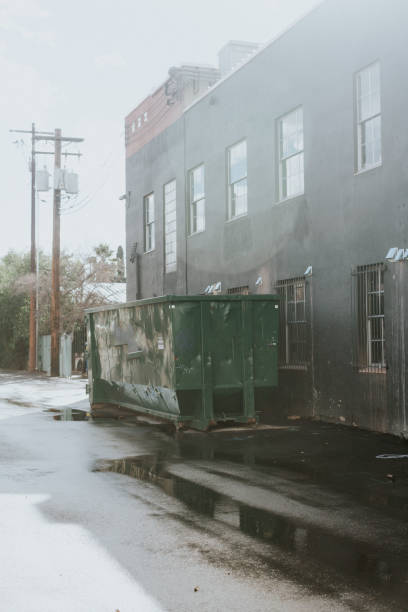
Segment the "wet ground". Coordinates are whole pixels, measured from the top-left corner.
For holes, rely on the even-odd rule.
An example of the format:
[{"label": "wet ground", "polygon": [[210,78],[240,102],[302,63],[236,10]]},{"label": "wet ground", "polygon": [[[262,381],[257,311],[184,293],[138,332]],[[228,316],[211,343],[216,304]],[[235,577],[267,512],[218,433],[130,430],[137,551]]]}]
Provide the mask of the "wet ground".
[{"label": "wet ground", "polygon": [[55,610],[103,611],[164,610],[184,611],[355,610],[406,610],[408,590],[408,442],[394,438],[333,425],[297,422],[279,426],[215,431],[208,434],[194,432],[172,433],[164,426],[142,423],[135,417],[90,419],[83,382],[35,378],[0,372],[0,538],[0,564],[4,569],[2,596],[3,609],[25,612]]}]

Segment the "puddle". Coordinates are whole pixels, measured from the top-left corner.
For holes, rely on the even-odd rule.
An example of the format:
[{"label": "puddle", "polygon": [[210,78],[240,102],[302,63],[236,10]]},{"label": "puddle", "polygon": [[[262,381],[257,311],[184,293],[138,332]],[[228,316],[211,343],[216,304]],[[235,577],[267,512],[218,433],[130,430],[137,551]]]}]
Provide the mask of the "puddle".
[{"label": "puddle", "polygon": [[[76,409],[68,408],[64,408],[59,410],[59,414],[54,415],[52,419],[59,421],[84,421],[88,420],[88,416],[86,411]],[[55,410],[49,410],[53,412]]]},{"label": "puddle", "polygon": [[408,586],[406,578],[408,571],[408,554],[404,557],[400,553],[387,549],[386,542],[379,543],[378,547],[371,543],[363,542],[350,536],[315,526],[306,525],[299,520],[276,513],[271,509],[264,509],[239,502],[206,486],[171,473],[171,462],[167,463],[170,457],[160,453],[156,455],[146,455],[100,462],[96,466],[94,471],[105,471],[123,474],[136,479],[153,483],[169,495],[181,501],[190,509],[197,513],[235,528],[249,536],[271,545],[299,558],[307,564],[309,560],[322,566],[326,569],[330,568],[360,584],[382,590],[386,588],[386,593],[405,597],[408,596]]},{"label": "puddle", "polygon": [[399,459],[406,459],[408,458],[408,454],[383,454],[381,455],[377,455],[376,459],[386,459],[390,460]]},{"label": "puddle", "polygon": [[29,408],[34,407],[34,404],[30,402],[22,401],[15,399],[5,398],[7,399],[3,400],[10,404],[20,407],[24,407]]},{"label": "puddle", "polygon": [[325,424],[305,423],[300,426],[252,432],[246,436],[223,432],[223,434],[197,436],[185,435],[179,439],[179,452],[183,459],[192,459],[216,461],[226,461],[250,467],[260,473],[274,474],[282,470],[293,479],[307,480],[329,489],[346,495],[354,501],[376,507],[380,512],[404,520],[408,519],[408,462],[405,457],[408,447],[406,442],[397,438],[345,427]]}]

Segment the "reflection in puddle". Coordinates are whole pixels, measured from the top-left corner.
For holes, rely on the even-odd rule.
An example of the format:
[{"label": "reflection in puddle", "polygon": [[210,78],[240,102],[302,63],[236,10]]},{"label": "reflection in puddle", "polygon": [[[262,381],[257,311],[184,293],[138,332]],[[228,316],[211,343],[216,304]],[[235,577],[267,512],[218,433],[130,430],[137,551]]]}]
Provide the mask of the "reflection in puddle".
[{"label": "reflection in puddle", "polygon": [[59,414],[55,415],[53,418],[58,421],[84,421],[89,419],[86,412],[81,410],[73,409],[68,407],[62,409]]},{"label": "reflection in puddle", "polygon": [[178,499],[193,511],[238,529],[248,535],[280,548],[305,560],[312,559],[326,568],[331,568],[359,581],[372,586],[397,590],[399,597],[408,595],[406,576],[408,572],[408,559],[401,556],[397,558],[391,550],[389,554],[381,547],[376,548],[374,544],[365,543],[346,535],[304,524],[296,518],[284,516],[276,513],[271,508],[265,509],[237,502],[227,495],[221,494],[210,488],[171,473],[170,468],[166,469],[165,457],[159,455],[138,456],[103,462],[96,467],[96,471],[109,471],[127,475],[137,479],[154,483],[169,495]]},{"label": "reflection in puddle", "polygon": [[[233,474],[227,474],[229,479],[242,480],[242,488],[251,487],[251,477],[247,478],[247,473],[256,474],[257,480],[271,476],[285,480],[288,498],[296,500],[298,483],[319,484],[321,491],[307,502],[310,513],[314,507],[330,508],[327,500],[333,491],[341,492],[345,500],[365,506],[374,506],[378,513],[406,522],[408,509],[408,459],[394,459],[406,454],[407,444],[394,438],[333,426],[313,423],[270,431],[228,431],[205,434],[190,432],[169,436],[158,426],[136,424],[128,417],[122,420],[105,419],[95,423],[120,428],[123,435],[135,442],[141,439],[147,454],[104,462],[95,469],[124,474],[139,480],[151,482],[198,514],[234,528],[251,537],[282,550],[305,567],[316,563],[322,568],[338,572],[354,583],[376,588],[376,593],[384,592],[386,596],[404,600],[408,594],[408,549],[402,537],[397,553],[385,537],[373,537],[364,542],[359,531],[344,533],[337,529],[322,528],[319,524],[302,521],[302,515],[296,516],[274,512],[273,503],[265,508],[249,495],[242,504],[225,493],[227,489],[213,490],[211,476],[223,473],[222,462],[234,465]],[[175,463],[187,465],[192,460],[210,462],[214,469],[207,465],[205,486],[180,475],[170,466]],[[87,412],[64,408],[55,420],[87,420]],[[237,463],[246,466],[241,472]],[[300,493],[298,503],[304,503]],[[200,520],[193,520],[200,526]]]}]

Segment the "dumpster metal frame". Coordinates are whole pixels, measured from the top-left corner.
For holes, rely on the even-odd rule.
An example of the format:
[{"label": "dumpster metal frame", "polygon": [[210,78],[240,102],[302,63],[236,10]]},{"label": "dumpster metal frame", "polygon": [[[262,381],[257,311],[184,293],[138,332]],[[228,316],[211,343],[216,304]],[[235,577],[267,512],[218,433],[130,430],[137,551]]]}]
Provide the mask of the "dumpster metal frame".
[{"label": "dumpster metal frame", "polygon": [[[103,404],[111,404],[123,407],[139,413],[147,414],[174,423],[177,428],[187,426],[201,430],[205,430],[219,422],[231,421],[239,423],[254,424],[258,422],[255,398],[256,389],[260,387],[271,388],[277,386],[278,368],[278,349],[280,296],[268,294],[248,295],[170,295],[123,303],[114,307],[104,306],[86,310],[88,334],[89,369],[89,386],[91,407]],[[131,384],[136,399],[131,402],[126,400],[119,385],[113,381],[101,380],[101,368],[95,333],[95,315],[102,312],[112,312],[130,308],[148,306],[156,304],[170,305],[171,333],[175,331],[174,309],[183,303],[191,304],[200,301],[201,373],[202,377],[199,387],[201,395],[201,409],[198,414],[188,414],[175,411],[160,410],[159,405],[162,398],[168,404],[180,400],[180,392],[198,390],[175,383],[174,389],[155,385]],[[211,328],[210,305],[220,303],[241,303],[240,351],[236,351],[242,361],[242,382],[236,384],[214,385],[211,346]],[[254,307],[254,303],[273,303],[273,310],[276,314],[273,324],[274,336],[265,346],[275,349],[274,358],[274,370],[271,374],[271,380],[265,384],[254,377]],[[242,414],[214,414],[214,401],[215,395],[235,390],[242,393]],[[153,402],[154,407],[134,403],[142,396]],[[127,360],[138,359],[140,351],[127,352]]]}]

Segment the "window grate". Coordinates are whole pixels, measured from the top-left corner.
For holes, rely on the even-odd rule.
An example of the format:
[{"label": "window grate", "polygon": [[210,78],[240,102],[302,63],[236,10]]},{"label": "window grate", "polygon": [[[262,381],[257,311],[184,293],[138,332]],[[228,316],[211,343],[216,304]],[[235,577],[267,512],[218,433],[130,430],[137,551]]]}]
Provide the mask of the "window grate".
[{"label": "window grate", "polygon": [[227,294],[231,295],[235,294],[244,295],[250,295],[249,286],[239,286],[241,287],[236,287],[227,289]]},{"label": "window grate", "polygon": [[353,344],[353,364],[361,371],[385,371],[386,366],[385,355],[385,328],[384,305],[384,277],[385,265],[381,263],[370,265],[358,266],[353,274],[353,285],[352,304],[354,325]]},{"label": "window grate", "polygon": [[282,299],[282,304],[280,310],[280,321],[279,362],[279,367],[306,367],[309,360],[308,340],[309,324],[306,318],[306,283],[304,277],[298,277],[290,279],[278,281],[276,288],[278,294]]}]

